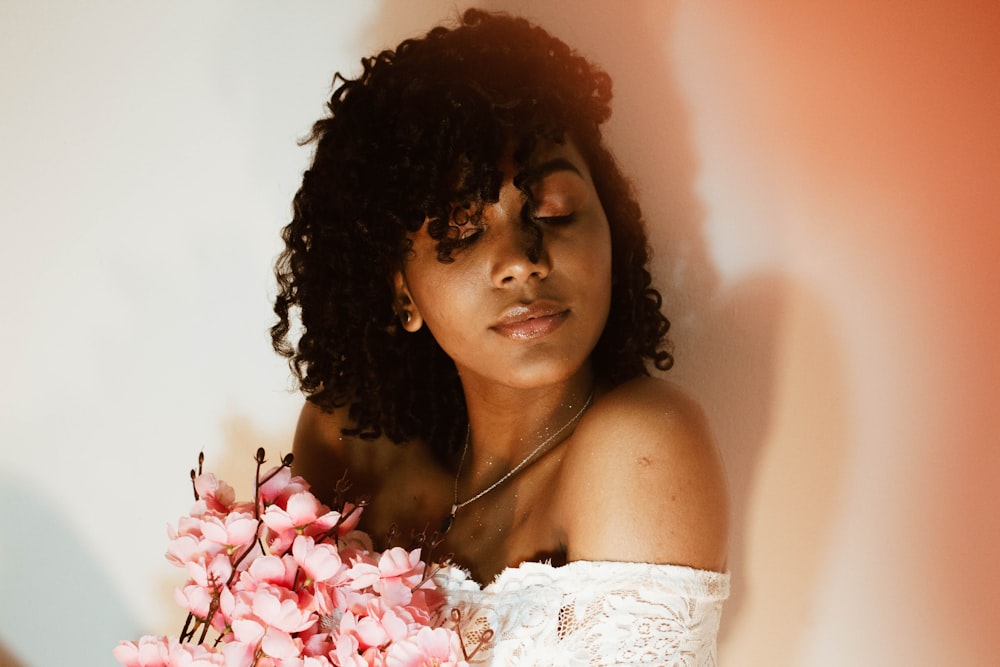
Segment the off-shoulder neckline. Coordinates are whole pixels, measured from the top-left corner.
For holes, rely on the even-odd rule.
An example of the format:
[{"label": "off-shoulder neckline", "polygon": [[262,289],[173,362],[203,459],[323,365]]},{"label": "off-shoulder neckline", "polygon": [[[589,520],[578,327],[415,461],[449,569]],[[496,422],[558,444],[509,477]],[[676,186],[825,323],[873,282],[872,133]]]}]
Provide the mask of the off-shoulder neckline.
[{"label": "off-shoulder neckline", "polygon": [[497,574],[489,584],[484,585],[473,578],[467,569],[453,563],[448,563],[441,568],[440,572],[452,585],[462,589],[486,592],[497,592],[520,588],[533,583],[557,583],[568,579],[574,581],[582,577],[590,577],[602,571],[606,574],[612,571],[626,578],[630,576],[649,576],[686,587],[693,587],[716,593],[724,597],[728,596],[730,573],[699,569],[682,565],[619,561],[598,561],[578,560],[555,566],[549,561],[540,562],[528,561],[506,568]]}]

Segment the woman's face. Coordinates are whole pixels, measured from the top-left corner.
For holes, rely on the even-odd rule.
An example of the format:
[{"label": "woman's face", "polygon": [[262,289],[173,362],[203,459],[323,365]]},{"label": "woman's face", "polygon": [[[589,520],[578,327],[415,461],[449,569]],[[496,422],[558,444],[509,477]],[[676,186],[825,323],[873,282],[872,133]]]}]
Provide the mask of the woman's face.
[{"label": "woman's face", "polygon": [[[445,352],[453,359],[464,382],[480,380],[518,388],[538,387],[565,381],[584,368],[605,326],[611,301],[611,242],[607,219],[582,156],[571,142],[541,149],[522,174],[516,174],[507,166],[497,202],[485,205],[481,218],[451,230],[463,238],[448,264],[437,260],[437,241],[427,234],[427,225],[411,237],[412,249],[396,279],[396,290],[412,299],[413,317],[405,327],[413,332],[425,324]],[[534,214],[541,237],[522,221],[523,212]],[[519,181],[530,196],[514,185],[515,176]]]}]

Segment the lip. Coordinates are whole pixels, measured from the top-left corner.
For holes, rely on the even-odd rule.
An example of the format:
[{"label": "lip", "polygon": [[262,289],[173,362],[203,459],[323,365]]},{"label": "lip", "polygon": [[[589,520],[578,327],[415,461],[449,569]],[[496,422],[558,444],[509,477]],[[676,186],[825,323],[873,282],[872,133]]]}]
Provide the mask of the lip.
[{"label": "lip", "polygon": [[549,334],[557,329],[564,323],[570,312],[566,307],[555,303],[537,302],[529,304],[519,304],[506,310],[498,320],[489,328],[494,332],[515,340],[528,340],[538,338]]}]

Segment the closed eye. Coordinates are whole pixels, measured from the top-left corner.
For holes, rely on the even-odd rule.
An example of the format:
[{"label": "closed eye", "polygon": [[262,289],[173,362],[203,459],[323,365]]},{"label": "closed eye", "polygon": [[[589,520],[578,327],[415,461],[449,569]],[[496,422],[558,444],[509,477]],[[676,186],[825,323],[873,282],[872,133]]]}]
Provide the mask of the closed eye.
[{"label": "closed eye", "polygon": [[553,216],[535,217],[535,220],[550,225],[555,225],[555,226],[568,224],[574,221],[576,215],[575,212],[563,215]]},{"label": "closed eye", "polygon": [[478,240],[483,231],[483,226],[479,224],[470,224],[462,228],[452,226],[451,240],[452,246],[456,251],[461,251],[470,247]]},{"label": "closed eye", "polygon": [[481,215],[481,206],[476,206],[472,204],[466,204],[461,206],[455,206],[451,214],[448,235],[457,249],[465,248],[475,241],[483,229],[483,223]]}]

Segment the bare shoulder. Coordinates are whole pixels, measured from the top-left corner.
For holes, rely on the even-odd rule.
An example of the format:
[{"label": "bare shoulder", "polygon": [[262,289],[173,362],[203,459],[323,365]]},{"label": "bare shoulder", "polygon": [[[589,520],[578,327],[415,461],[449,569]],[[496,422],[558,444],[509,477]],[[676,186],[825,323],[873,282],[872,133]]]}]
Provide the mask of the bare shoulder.
[{"label": "bare shoulder", "polygon": [[315,495],[325,503],[333,504],[338,483],[343,480],[350,485],[345,495],[346,500],[357,500],[365,496],[370,502],[361,517],[361,527],[377,539],[388,534],[391,526],[401,529],[403,536],[422,529],[430,516],[439,517],[444,514],[450,500],[446,493],[450,478],[439,466],[427,446],[416,440],[396,444],[386,437],[367,439],[343,434],[343,429],[355,425],[346,417],[347,408],[328,412],[307,401],[301,412],[295,435],[293,470],[309,482]]},{"label": "bare shoulder", "polygon": [[601,396],[578,426],[563,464],[557,508],[569,560],[605,560],[668,563],[715,570],[725,569],[728,527],[728,498],[722,462],[700,407],[673,384],[653,378],[637,378]]},{"label": "bare shoulder", "polygon": [[299,417],[293,443],[293,472],[302,476],[311,484],[313,492],[324,502],[331,502],[338,482],[346,473],[354,487],[352,495],[366,495],[371,493],[375,477],[395,453],[391,442],[378,440],[367,440],[343,435],[343,429],[352,425],[346,416],[346,409],[327,412],[311,402],[306,400]]}]

